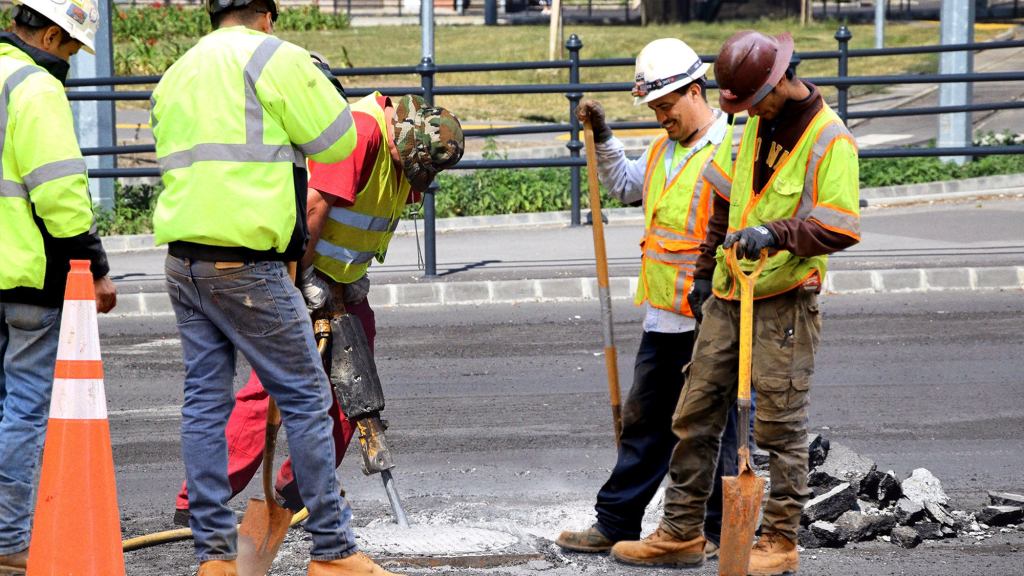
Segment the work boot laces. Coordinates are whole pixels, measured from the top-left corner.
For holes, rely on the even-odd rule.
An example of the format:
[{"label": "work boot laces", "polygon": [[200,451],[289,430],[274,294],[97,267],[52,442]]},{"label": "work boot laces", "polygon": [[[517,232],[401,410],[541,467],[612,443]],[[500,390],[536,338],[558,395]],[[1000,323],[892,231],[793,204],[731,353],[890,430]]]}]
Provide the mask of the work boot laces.
[{"label": "work boot laces", "polygon": [[754,548],[760,551],[769,552],[776,548],[783,538],[779,535],[773,532],[767,532],[763,534],[755,545]]}]

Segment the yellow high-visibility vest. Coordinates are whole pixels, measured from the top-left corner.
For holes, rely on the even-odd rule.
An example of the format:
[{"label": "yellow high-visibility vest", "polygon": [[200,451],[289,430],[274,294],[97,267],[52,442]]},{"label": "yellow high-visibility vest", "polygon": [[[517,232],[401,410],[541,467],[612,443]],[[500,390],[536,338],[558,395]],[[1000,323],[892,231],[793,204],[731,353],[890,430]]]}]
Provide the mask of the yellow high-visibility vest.
[{"label": "yellow high-visibility vest", "polygon": [[733,125],[731,121],[718,141],[709,141],[698,150],[692,151],[670,183],[666,183],[665,159],[672,160],[675,143],[664,136],[652,143],[648,151],[648,159],[644,180],[645,233],[642,243],[642,259],[637,291],[634,301],[638,306],[646,301],[653,307],[693,317],[686,297],[693,282],[693,273],[700,246],[705,237],[715,192],[729,199],[729,175],[732,165],[731,148]]},{"label": "yellow high-visibility vest", "polygon": [[306,217],[296,213],[295,167],[305,168],[305,156],[327,163],[344,160],[355,147],[356,132],[348,106],[322,73],[311,62],[308,51],[272,36],[240,26],[216,30],[203,38],[167,70],[154,92],[151,124],[156,142],[156,151],[165,188],[158,199],[154,217],[155,243],[183,241],[212,246],[249,248],[254,251],[286,251],[298,218]]},{"label": "yellow high-visibility vest", "polygon": [[46,259],[43,236],[33,216],[38,216],[50,235],[57,238],[73,237],[88,232],[94,223],[85,164],[75,134],[71,109],[61,82],[35,63],[32,58],[11,44],[0,43],[0,156],[0,237],[2,241],[0,252],[0,290],[22,287],[42,289],[45,281]]},{"label": "yellow high-visibility vest", "polygon": [[396,167],[387,144],[388,134],[384,112],[378,102],[380,92],[375,92],[352,104],[351,110],[368,114],[375,119],[382,135],[382,141],[373,165],[373,170],[365,186],[357,192],[354,205],[346,207],[338,206],[332,207],[315,249],[314,266],[337,282],[351,283],[363,277],[373,258],[383,263],[389,242],[405,208],[412,187],[400,167]]},{"label": "yellow high-visibility vest", "polygon": [[[728,232],[783,219],[796,218],[812,220],[832,231],[860,240],[859,201],[859,164],[855,140],[840,119],[827,105],[823,104],[789,155],[782,159],[770,180],[758,195],[753,191],[753,176],[757,150],[757,135],[760,119],[754,115],[746,125],[734,168]],[[754,298],[764,298],[784,293],[816,277],[818,283],[824,282],[828,259],[827,255],[800,257],[781,249],[770,257],[755,286]],[[728,272],[723,249],[719,247],[712,289],[719,298],[739,300],[738,286]],[[741,267],[748,272],[757,264],[753,261],[740,260]]]}]

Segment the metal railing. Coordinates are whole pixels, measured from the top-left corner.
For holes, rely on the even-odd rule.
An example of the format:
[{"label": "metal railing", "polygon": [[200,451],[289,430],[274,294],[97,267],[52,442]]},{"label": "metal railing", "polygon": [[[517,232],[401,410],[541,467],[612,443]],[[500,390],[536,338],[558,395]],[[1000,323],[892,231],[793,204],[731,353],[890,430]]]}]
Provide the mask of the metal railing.
[{"label": "metal railing", "polygon": [[[568,156],[537,159],[482,159],[461,161],[453,170],[565,167],[570,168],[571,225],[580,225],[580,170],[586,163],[580,154],[583,144],[580,139],[581,127],[573,112],[585,94],[630,91],[632,83],[585,83],[580,78],[584,68],[634,66],[633,58],[580,59],[584,43],[573,33],[565,43],[569,59],[556,61],[454,64],[437,64],[427,57],[414,66],[399,66],[337,69],[333,72],[340,77],[377,76],[419,76],[418,85],[378,88],[384,95],[419,94],[430,102],[437,95],[534,94],[563,93],[567,100],[568,122],[464,130],[468,139],[529,134],[568,133]],[[850,33],[844,24],[835,34],[837,50],[799,53],[801,60],[837,60],[837,76],[805,78],[817,85],[834,87],[838,93],[836,111],[843,120],[933,115],[947,113],[1024,109],[1024,102],[1014,100],[980,104],[849,111],[848,90],[854,86],[964,82],[1001,82],[1024,81],[1024,71],[959,74],[913,74],[848,76],[850,58],[860,58],[1024,47],[1024,40],[934,46],[849,50]],[[435,77],[451,73],[508,71],[538,69],[568,69],[569,83],[435,86]],[[1023,153],[1023,146],[969,146],[950,148],[885,148],[865,150],[860,153],[861,158],[881,158],[923,156],[967,156]],[[424,271],[426,276],[436,276],[436,257],[434,196],[437,192],[436,182],[424,197]],[[70,91],[70,100],[149,100],[149,90]],[[159,76],[76,79],[68,81],[68,87],[134,86],[157,83]],[[160,169],[154,168],[90,169],[89,176],[95,178],[157,177]],[[82,149],[86,156],[155,153],[154,145],[132,145]],[[609,124],[613,129],[659,128],[657,122],[617,122]],[[373,88],[346,88],[349,97],[360,97],[371,93]],[[713,62],[714,55],[701,56],[706,62]],[[718,87],[712,80],[708,88]]]}]

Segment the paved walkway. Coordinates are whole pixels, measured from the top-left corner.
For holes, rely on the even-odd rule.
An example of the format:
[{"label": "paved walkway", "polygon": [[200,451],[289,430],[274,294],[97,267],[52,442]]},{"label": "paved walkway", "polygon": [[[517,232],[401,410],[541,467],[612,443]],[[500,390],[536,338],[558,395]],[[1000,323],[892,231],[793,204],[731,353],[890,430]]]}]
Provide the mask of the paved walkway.
[{"label": "paved walkway", "polygon": [[[423,237],[422,223],[405,222],[392,242],[386,263],[371,266],[370,276],[375,285],[370,296],[373,306],[405,306],[508,303],[594,299],[597,295],[591,227],[569,227],[567,213],[439,220],[437,239],[437,277],[425,278],[420,267]],[[832,257],[825,287],[826,293],[921,292],[948,290],[1022,290],[1024,281],[1024,178],[1004,177],[1000,180],[986,180],[989,191],[1000,182],[1013,185],[1014,193],[966,199],[956,193],[932,194],[930,200],[915,204],[871,207],[880,200],[871,199],[862,216],[863,242]],[[170,314],[170,309],[163,285],[164,248],[153,248],[151,236],[106,238],[113,277],[119,288],[118,314]],[[607,210],[606,240],[613,298],[632,298],[639,266],[639,242],[642,232],[642,215],[637,209]]]}]

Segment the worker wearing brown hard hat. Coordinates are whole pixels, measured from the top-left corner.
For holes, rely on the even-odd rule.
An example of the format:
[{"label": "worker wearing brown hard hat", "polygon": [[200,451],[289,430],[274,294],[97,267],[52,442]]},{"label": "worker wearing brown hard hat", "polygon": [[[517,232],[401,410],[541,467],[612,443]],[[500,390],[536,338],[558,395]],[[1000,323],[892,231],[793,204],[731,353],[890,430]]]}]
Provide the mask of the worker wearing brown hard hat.
[{"label": "worker wearing brown hard hat", "polygon": [[674,415],[673,429],[680,439],[673,454],[662,522],[655,534],[642,541],[617,543],[611,552],[614,558],[634,564],[679,566],[699,563],[704,541],[701,525],[714,477],[715,463],[727,411],[737,393],[739,290],[725,263],[725,248],[735,247],[741,268],[749,274],[763,248],[768,250],[767,264],[754,285],[754,338],[751,374],[758,401],[754,430],[756,444],[770,453],[771,488],[764,511],[760,538],[751,551],[748,573],[759,576],[797,573],[799,561],[796,543],[802,509],[811,494],[808,488],[807,419],[808,394],[821,327],[817,296],[826,274],[828,255],[859,242],[859,176],[856,144],[840,118],[825,104],[817,87],[797,78],[791,35],[770,36],[749,30],[738,32],[727,40],[714,64],[722,111],[749,113],[726,196],[716,198],[708,232],[696,264],[689,305],[703,314],[684,393]]}]

